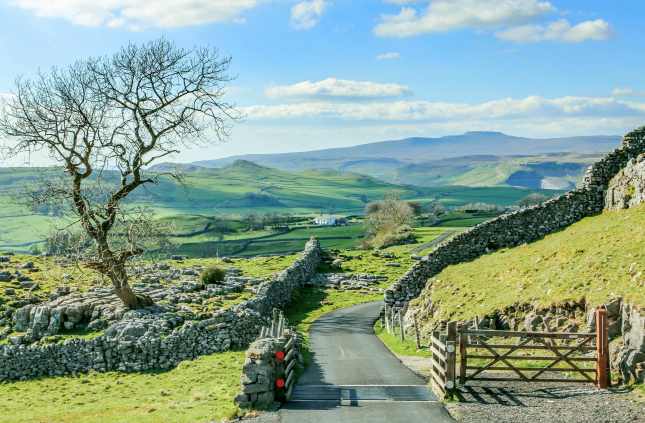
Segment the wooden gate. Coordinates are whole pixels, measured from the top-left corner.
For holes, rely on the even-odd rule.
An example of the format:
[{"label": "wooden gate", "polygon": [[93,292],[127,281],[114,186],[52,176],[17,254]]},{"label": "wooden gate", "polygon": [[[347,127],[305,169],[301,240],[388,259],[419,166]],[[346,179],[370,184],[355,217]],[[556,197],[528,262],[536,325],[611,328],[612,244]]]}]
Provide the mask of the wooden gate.
[{"label": "wooden gate", "polygon": [[441,399],[451,396],[452,392],[456,385],[456,374],[455,370],[456,360],[456,349],[457,327],[456,322],[450,322],[447,327],[446,333],[442,335],[439,331],[431,333],[431,340],[430,349],[432,354],[431,359],[431,386],[434,393]]},{"label": "wooden gate", "polygon": [[470,381],[500,381],[592,383],[601,388],[606,388],[609,384],[609,362],[606,308],[602,307],[596,311],[596,331],[591,333],[534,332],[470,329],[462,327],[458,328],[455,322],[449,323],[445,334],[433,333],[431,337],[432,364],[431,369],[431,384],[434,392],[441,398],[451,396],[455,387],[455,368],[457,357],[455,342],[458,337],[459,368],[458,377],[459,384],[463,385]]}]

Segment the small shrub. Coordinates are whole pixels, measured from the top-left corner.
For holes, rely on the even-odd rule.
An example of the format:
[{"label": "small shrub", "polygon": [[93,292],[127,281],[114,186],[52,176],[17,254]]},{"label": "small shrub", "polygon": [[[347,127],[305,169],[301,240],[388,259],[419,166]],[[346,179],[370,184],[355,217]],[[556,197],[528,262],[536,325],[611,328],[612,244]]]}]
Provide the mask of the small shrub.
[{"label": "small shrub", "polygon": [[636,192],[636,188],[634,184],[630,184],[627,188],[625,195],[625,201],[628,202],[635,196]]},{"label": "small shrub", "polygon": [[378,249],[385,248],[392,246],[413,243],[416,241],[416,237],[412,228],[408,225],[402,225],[391,228],[384,228],[369,238],[363,241],[363,248],[369,249],[376,248]]},{"label": "small shrub", "polygon": [[208,285],[213,284],[217,284],[221,283],[224,279],[227,272],[223,269],[215,266],[211,266],[206,269],[201,273],[200,277],[203,284]]}]

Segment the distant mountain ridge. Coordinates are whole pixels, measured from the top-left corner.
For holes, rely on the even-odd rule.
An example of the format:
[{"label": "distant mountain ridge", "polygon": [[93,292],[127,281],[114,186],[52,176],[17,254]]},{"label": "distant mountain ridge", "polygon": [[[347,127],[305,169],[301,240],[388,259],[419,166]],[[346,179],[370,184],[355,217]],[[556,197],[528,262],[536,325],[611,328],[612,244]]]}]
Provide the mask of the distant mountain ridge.
[{"label": "distant mountain ridge", "polygon": [[588,165],[599,159],[601,155],[616,148],[622,140],[620,136],[602,135],[539,139],[512,136],[499,132],[474,131],[463,134],[432,138],[419,137],[371,143],[348,147],[289,153],[239,155],[220,159],[199,161],[186,165],[159,164],[154,170],[176,165],[186,171],[192,171],[194,167],[221,168],[240,160],[249,161],[263,166],[290,171],[325,169],[369,175],[391,183],[424,186],[458,185],[473,186],[491,186],[502,185],[517,186],[535,189],[568,189],[574,186]]}]

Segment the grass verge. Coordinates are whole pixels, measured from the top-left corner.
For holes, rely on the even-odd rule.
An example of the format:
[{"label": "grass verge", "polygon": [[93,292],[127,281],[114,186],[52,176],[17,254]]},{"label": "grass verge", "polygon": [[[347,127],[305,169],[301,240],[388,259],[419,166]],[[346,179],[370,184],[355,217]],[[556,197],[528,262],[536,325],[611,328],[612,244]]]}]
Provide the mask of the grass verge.
[{"label": "grass verge", "polygon": [[380,320],[376,322],[374,329],[376,334],[392,353],[398,356],[412,356],[428,358],[433,354],[426,348],[417,348],[415,340],[408,337],[402,342],[400,336],[400,332],[388,333]]}]

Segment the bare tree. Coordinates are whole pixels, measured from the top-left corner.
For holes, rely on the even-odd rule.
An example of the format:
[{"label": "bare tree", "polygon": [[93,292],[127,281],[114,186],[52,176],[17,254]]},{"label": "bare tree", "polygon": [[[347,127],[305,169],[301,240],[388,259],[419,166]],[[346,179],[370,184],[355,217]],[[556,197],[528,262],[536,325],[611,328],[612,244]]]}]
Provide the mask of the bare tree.
[{"label": "bare tree", "polygon": [[66,175],[65,184],[53,184],[39,191],[40,201],[55,200],[68,201],[83,231],[94,243],[95,253],[86,263],[112,280],[116,293],[127,307],[135,308],[151,304],[150,299],[134,293],[129,284],[126,266],[128,260],[145,252],[140,241],[150,223],[138,212],[131,218],[123,201],[133,192],[144,185],[157,183],[158,175],[145,170],[151,165],[190,143],[224,139],[228,136],[229,122],[238,117],[232,106],[223,101],[230,58],[220,56],[216,50],[205,48],[183,49],[164,39],[141,45],[130,44],[111,56],[83,60],[64,68],[55,68],[32,79],[18,79],[13,97],[8,101],[0,118],[0,134],[14,140],[8,154],[17,155],[43,150],[62,166]]}]

